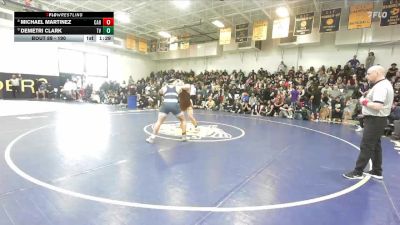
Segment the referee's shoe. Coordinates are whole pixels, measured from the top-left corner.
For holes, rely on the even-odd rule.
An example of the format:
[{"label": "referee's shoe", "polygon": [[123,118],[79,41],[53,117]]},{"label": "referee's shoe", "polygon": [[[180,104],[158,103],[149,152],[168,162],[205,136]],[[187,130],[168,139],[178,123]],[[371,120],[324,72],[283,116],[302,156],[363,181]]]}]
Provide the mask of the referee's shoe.
[{"label": "referee's shoe", "polygon": [[360,173],[356,171],[352,171],[344,174],[341,175],[344,177],[348,179],[362,179],[364,178],[363,173]]},{"label": "referee's shoe", "polygon": [[376,172],[372,170],[371,170],[367,172],[364,172],[364,175],[373,177],[374,178],[379,180],[383,180],[383,177],[381,173]]}]

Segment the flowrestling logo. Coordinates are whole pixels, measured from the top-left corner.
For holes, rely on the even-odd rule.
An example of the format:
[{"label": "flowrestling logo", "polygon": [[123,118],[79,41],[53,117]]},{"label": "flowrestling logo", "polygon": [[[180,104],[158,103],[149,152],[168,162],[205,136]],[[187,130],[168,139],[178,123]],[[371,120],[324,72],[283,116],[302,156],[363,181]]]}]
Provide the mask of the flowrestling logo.
[{"label": "flowrestling logo", "polygon": [[[244,130],[238,127],[226,124],[213,122],[204,121],[200,121],[196,129],[189,121],[187,124],[186,129],[186,133],[189,141],[200,142],[208,142],[229,141],[234,140],[240,138],[245,134]],[[160,128],[158,136],[159,138],[171,140],[180,140],[182,135],[182,131],[179,122],[175,121],[166,121]],[[151,135],[153,128],[153,124],[145,126],[144,130],[147,134]]]}]

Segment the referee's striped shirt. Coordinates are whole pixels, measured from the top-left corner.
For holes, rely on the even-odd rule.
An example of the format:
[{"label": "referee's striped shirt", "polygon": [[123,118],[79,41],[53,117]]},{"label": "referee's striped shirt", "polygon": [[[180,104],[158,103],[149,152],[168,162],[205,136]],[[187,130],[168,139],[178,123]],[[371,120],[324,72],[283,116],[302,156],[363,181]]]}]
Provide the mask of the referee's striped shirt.
[{"label": "referee's striped shirt", "polygon": [[392,85],[390,81],[386,79],[382,79],[374,84],[374,85],[369,91],[366,97],[369,101],[375,102],[382,103],[384,107],[380,110],[377,110],[363,106],[362,109],[362,114],[367,116],[371,116],[386,117],[390,115],[394,97],[394,93]]}]

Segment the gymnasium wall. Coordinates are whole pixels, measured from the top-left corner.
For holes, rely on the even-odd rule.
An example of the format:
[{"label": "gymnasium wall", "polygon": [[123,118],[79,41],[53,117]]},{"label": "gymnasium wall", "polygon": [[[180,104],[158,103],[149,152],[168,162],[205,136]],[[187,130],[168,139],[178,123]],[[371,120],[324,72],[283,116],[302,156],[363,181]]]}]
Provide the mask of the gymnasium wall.
[{"label": "gymnasium wall", "polygon": [[369,50],[375,52],[375,64],[380,64],[388,68],[393,61],[400,65],[400,43],[380,44],[365,44],[359,45],[355,44],[349,45],[335,45],[335,33],[321,35],[321,39],[320,43],[301,46],[279,47],[279,40],[268,40],[263,42],[262,50],[258,52],[253,51],[240,53],[225,53],[221,56],[202,58],[197,58],[173,60],[159,60],[157,64],[157,70],[163,70],[173,68],[180,70],[187,70],[192,69],[196,71],[200,71],[216,69],[227,69],[228,71],[242,69],[246,71],[253,69],[266,68],[271,71],[275,71],[280,63],[281,59],[289,66],[294,66],[301,65],[305,68],[312,66],[319,68],[321,65],[330,66],[343,65],[356,54],[361,63],[365,63],[366,58]]}]

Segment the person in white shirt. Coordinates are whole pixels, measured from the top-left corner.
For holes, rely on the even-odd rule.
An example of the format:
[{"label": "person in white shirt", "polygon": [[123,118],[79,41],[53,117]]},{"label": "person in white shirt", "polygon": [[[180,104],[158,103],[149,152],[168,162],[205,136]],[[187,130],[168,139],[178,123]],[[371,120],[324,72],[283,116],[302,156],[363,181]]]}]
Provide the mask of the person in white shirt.
[{"label": "person in white shirt", "polygon": [[67,99],[74,99],[74,100],[76,99],[76,95],[75,93],[77,89],[77,86],[75,82],[72,82],[69,78],[64,85],[62,91]]},{"label": "person in white shirt", "polygon": [[197,90],[196,86],[194,84],[190,84],[190,98],[192,102],[193,107],[195,105],[197,105],[197,100],[196,96]]},{"label": "person in white shirt", "polygon": [[21,92],[20,87],[20,83],[22,78],[20,73],[18,77],[16,76],[18,75],[13,74],[11,80],[10,78],[12,93],[13,98],[16,98],[18,92],[18,94]]}]

